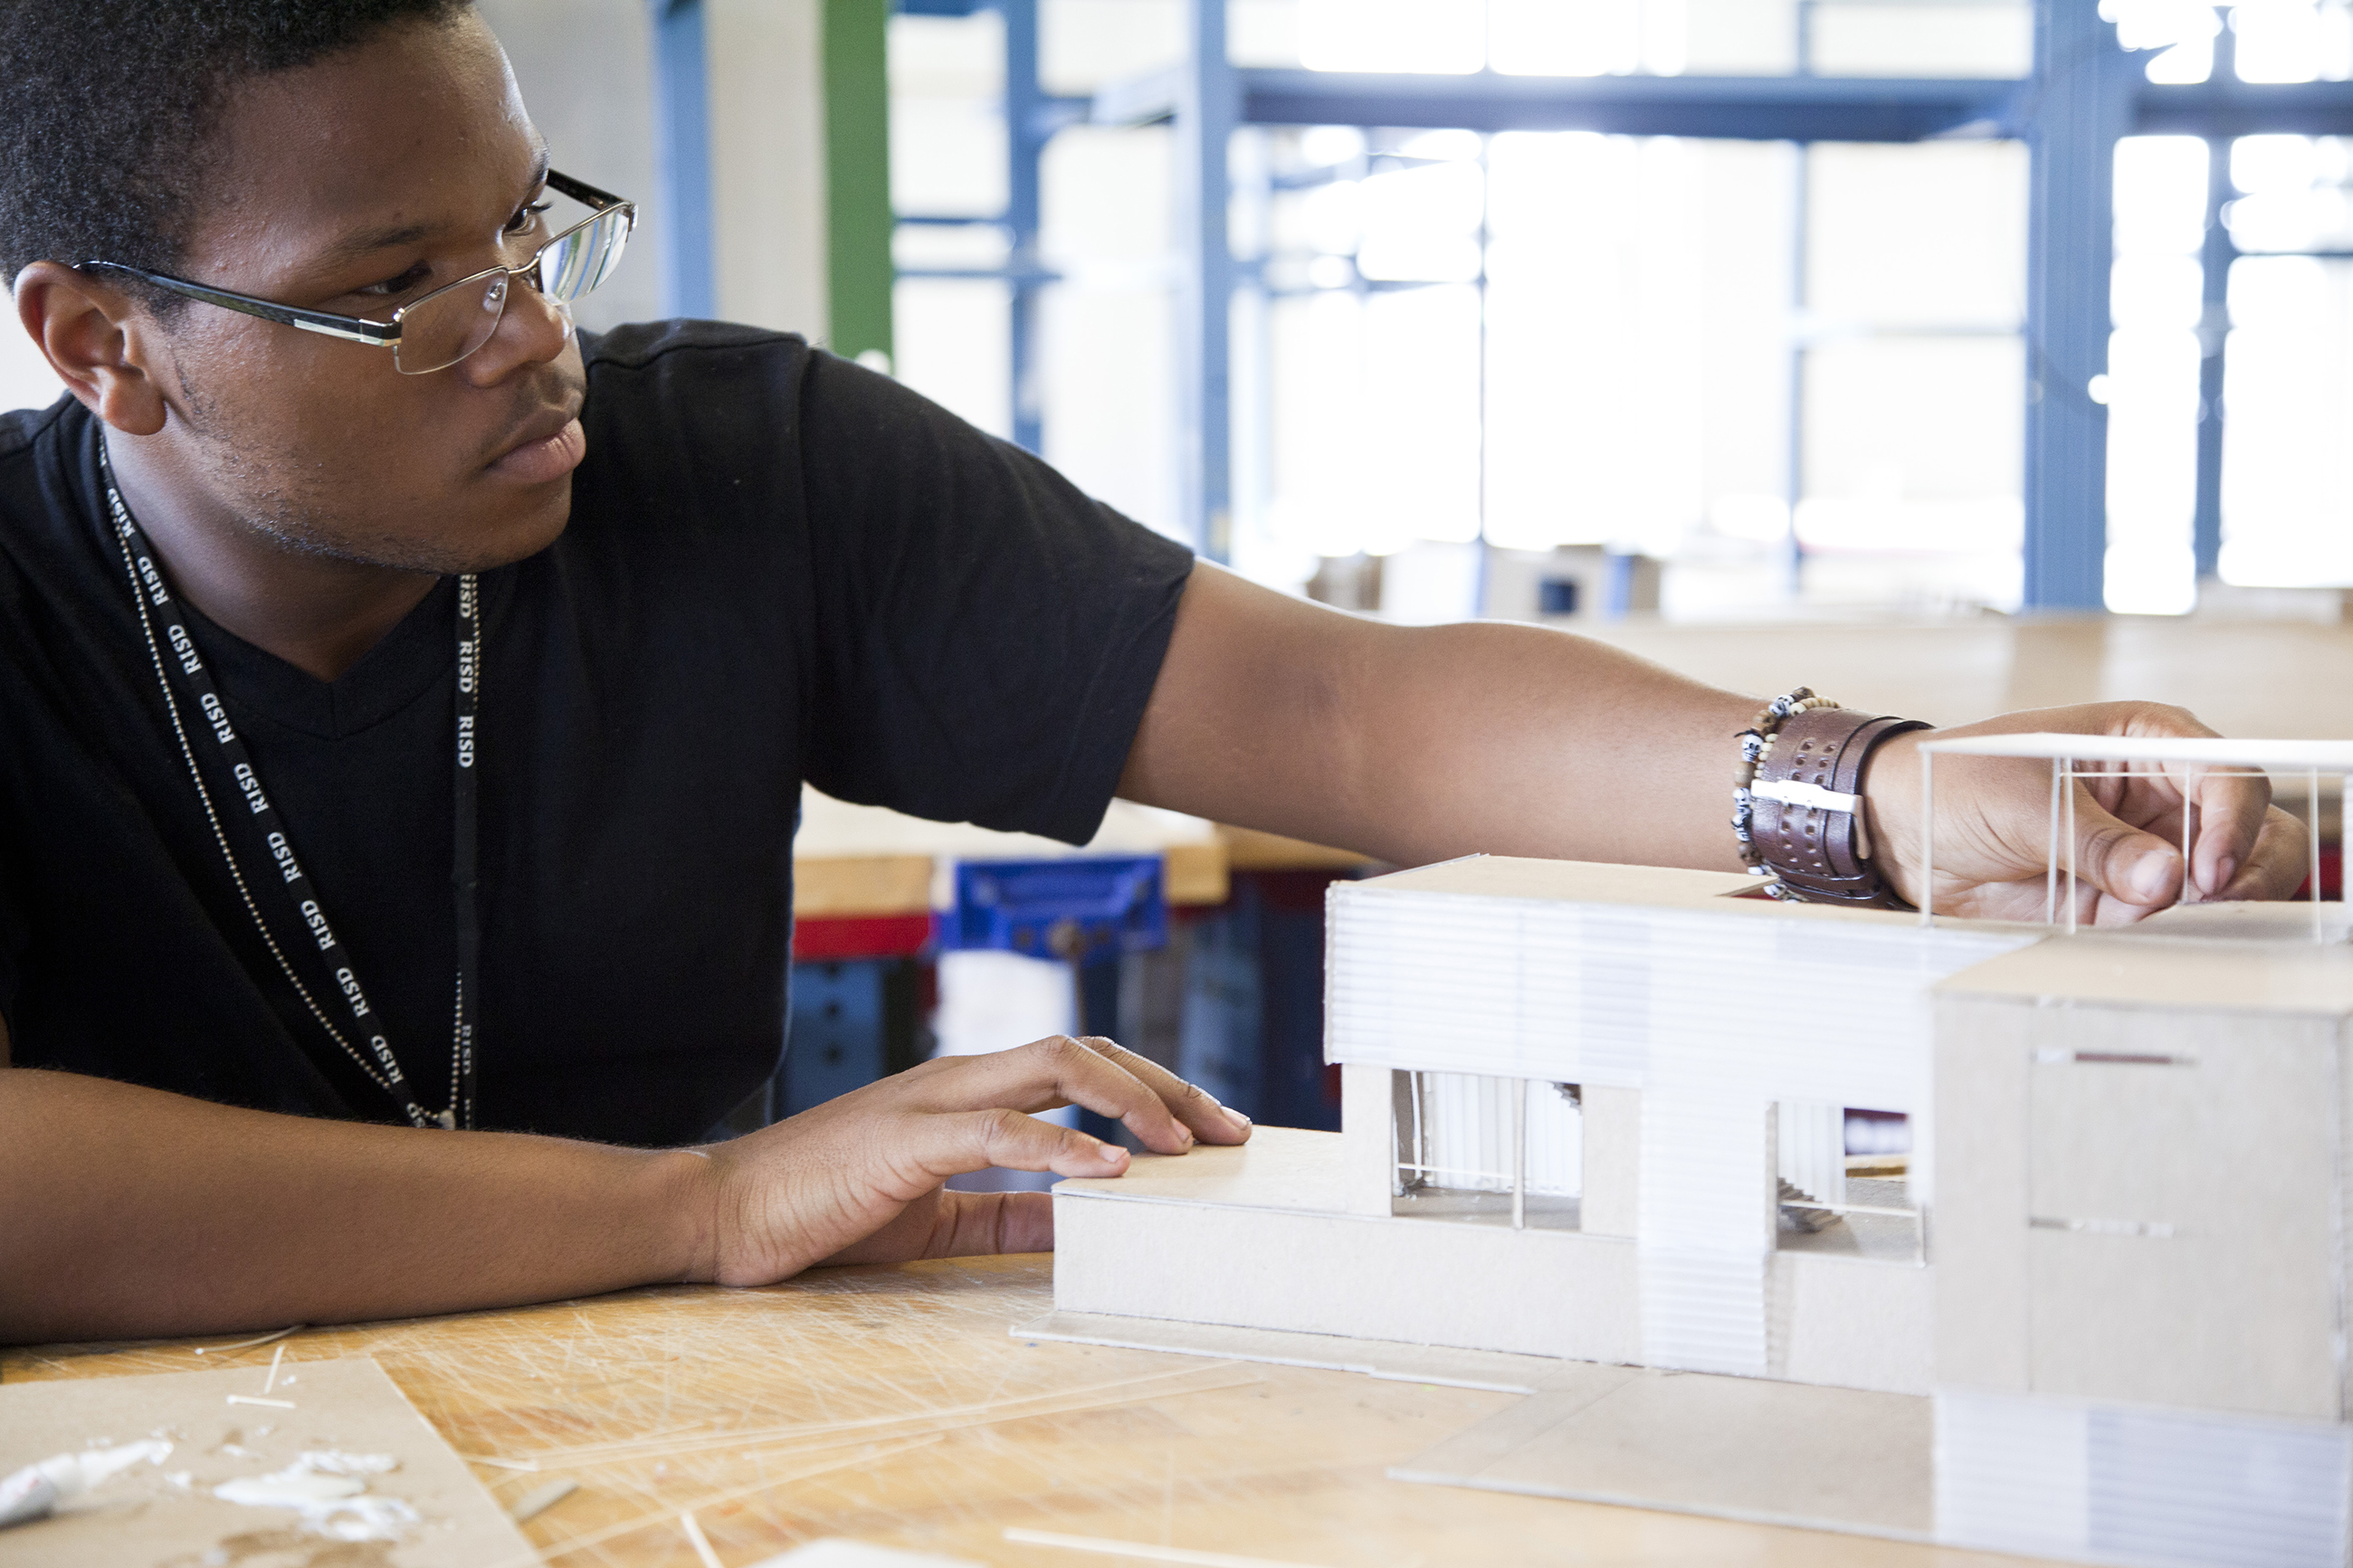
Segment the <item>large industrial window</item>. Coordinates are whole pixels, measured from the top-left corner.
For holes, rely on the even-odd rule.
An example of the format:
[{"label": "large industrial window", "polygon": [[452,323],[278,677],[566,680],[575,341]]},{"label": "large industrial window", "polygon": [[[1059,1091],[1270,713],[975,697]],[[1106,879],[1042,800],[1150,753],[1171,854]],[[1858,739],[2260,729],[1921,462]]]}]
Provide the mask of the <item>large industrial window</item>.
[{"label": "large industrial window", "polygon": [[[1409,619],[1473,614],[1496,577],[1482,551],[1594,542],[1663,558],[1669,615],[1749,614],[1791,601],[1937,612],[2017,604],[2022,486],[2025,153],[2005,142],[1797,146],[1572,134],[1475,134],[1341,127],[1243,131],[1233,147],[1235,252],[1250,276],[1234,311],[1235,563],[1263,581],[1298,588],[1328,559],[1376,552],[1380,607]],[[2212,206],[2207,145],[2194,137],[2131,138],[2118,148],[2111,363],[2108,601],[2117,610],[2179,613],[2192,604],[2199,421],[2224,409],[2221,578],[2253,587],[2353,584],[2352,484],[2335,458],[2353,428],[2353,152],[2339,139],[2262,136],[2227,146]],[[1233,0],[1229,41],[1237,64],[1385,71],[1618,74],[2025,75],[2031,64],[2032,7],[2020,0]],[[1038,359],[1047,456],[1118,506],[1177,532],[1166,131],[1064,131],[1046,154],[1044,263],[1060,277],[1044,297]],[[989,15],[893,22],[901,209],[991,212],[1003,204],[1003,132],[991,121],[1002,33]],[[2250,83],[2353,75],[2353,11],[2344,0],[2101,0],[2154,80],[2201,81],[2218,62]],[[1010,428],[1002,283],[933,276],[901,284],[903,374],[994,429]],[[1182,29],[1177,0],[1042,0],[1046,89],[1080,94],[1176,58]],[[995,231],[910,227],[902,254],[937,268],[1001,265]],[[2239,250],[2222,303],[2204,299],[2200,254],[2213,205]],[[2217,349],[2227,367],[2220,399],[2201,403],[2200,363]]]}]

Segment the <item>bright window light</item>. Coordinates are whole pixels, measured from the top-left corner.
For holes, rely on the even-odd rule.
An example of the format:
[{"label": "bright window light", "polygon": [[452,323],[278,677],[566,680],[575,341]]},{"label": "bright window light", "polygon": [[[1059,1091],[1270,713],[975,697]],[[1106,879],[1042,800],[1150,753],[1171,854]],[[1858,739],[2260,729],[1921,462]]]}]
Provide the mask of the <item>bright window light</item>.
[{"label": "bright window light", "polygon": [[1363,205],[1359,184],[1343,179],[1310,188],[1301,195],[1301,212],[1307,241],[1315,251],[1344,257],[1354,253],[1361,241],[1363,226]]},{"label": "bright window light", "polygon": [[2348,386],[2348,366],[2353,366],[2353,264],[2305,257],[2255,257],[2233,266],[2228,292],[2232,329],[2226,349],[2224,398],[2229,414],[2223,448],[2221,575],[2231,583],[2267,586],[2353,586],[2353,479],[2342,458],[2353,437],[2353,386]]},{"label": "bright window light", "polygon": [[2120,256],[2114,264],[2111,289],[2111,314],[2115,325],[2122,329],[2197,329],[2203,315],[2203,268],[2196,257],[2160,254]]},{"label": "bright window light", "polygon": [[2238,78],[2248,82],[2295,82],[2315,80],[2321,75],[2325,41],[2320,6],[2312,0],[2243,0],[2233,11]]},{"label": "bright window light", "polygon": [[2211,40],[2222,26],[2214,5],[2196,0],[2100,0],[2099,16],[2116,24],[2119,46],[2129,51],[2161,49],[2183,43]]},{"label": "bright window light", "polygon": [[1364,154],[1366,144],[1364,132],[1355,127],[1316,126],[1308,128],[1300,136],[1298,146],[1303,162],[1312,167],[1328,167],[1351,162]]},{"label": "bright window light", "polygon": [[2195,607],[2196,578],[2193,545],[2204,274],[2198,252],[2203,245],[2209,155],[2201,138],[2138,136],[2119,142],[2115,161],[2115,258],[2111,278],[2112,333],[2103,390],[2107,414],[2105,604],[2118,613],[2182,614]]},{"label": "bright window light", "polygon": [[1816,0],[1811,34],[1814,69],[1823,74],[1924,77],[2023,77],[2031,72],[2032,55],[2032,9],[2031,5],[1993,0],[1888,4],[1883,0]]},{"label": "bright window light", "polygon": [[1643,67],[1644,5],[1638,0],[1491,0],[1489,49],[1493,69],[1509,74],[1578,76],[1632,73]]},{"label": "bright window light", "polygon": [[1484,140],[1478,132],[1466,130],[1431,130],[1412,134],[1400,142],[1397,150],[1401,156],[1415,159],[1439,161],[1478,161],[1484,150]]},{"label": "bright window light", "polygon": [[1325,556],[1394,553],[1419,540],[1461,542],[1479,538],[1479,302],[1476,289],[1455,285],[1370,295],[1327,291],[1287,301],[1276,316],[1276,489],[1268,521],[1280,543]]},{"label": "bright window light", "polygon": [[1301,63],[1312,70],[1461,74],[1478,71],[1485,62],[1485,18],[1482,6],[1460,0],[1301,0],[1297,20]]},{"label": "bright window light", "polygon": [[1704,512],[1702,426],[1695,416],[1704,382],[1705,285],[1700,225],[1703,166],[1697,147],[1686,142],[1570,133],[1506,133],[1493,143],[1488,362],[1488,541],[1503,548],[1541,550],[1563,543],[1617,542],[1672,554]]},{"label": "bright window light", "polygon": [[1482,224],[1485,205],[1485,177],[1476,163],[1449,163],[1403,168],[1373,175],[1362,184],[1363,220],[1368,235],[1418,231],[1458,235],[1474,235]]}]

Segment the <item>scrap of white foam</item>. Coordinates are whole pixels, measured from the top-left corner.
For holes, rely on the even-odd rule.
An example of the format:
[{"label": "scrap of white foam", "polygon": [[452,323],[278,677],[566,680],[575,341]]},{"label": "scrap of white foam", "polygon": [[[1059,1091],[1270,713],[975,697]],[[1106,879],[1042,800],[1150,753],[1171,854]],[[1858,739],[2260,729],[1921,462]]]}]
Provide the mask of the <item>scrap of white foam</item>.
[{"label": "scrap of white foam", "polygon": [[79,1473],[80,1489],[92,1488],[142,1461],[159,1464],[173,1452],[173,1443],[160,1438],[151,1438],[117,1447],[95,1448],[72,1456]]},{"label": "scrap of white foam", "polygon": [[240,1405],[289,1409],[298,1408],[294,1402],[267,1397],[235,1394],[226,1395],[226,1403],[232,1405]]},{"label": "scrap of white foam", "polygon": [[165,1439],[153,1438],[117,1447],[101,1444],[79,1453],[61,1454],[16,1472],[0,1480],[0,1528],[44,1517],[57,1507],[143,1460],[159,1464],[172,1452],[173,1445]]},{"label": "scrap of white foam", "polygon": [[214,1488],[215,1497],[244,1506],[279,1508],[298,1513],[304,1527],[336,1541],[398,1541],[420,1516],[403,1500],[366,1495],[366,1477],[396,1469],[398,1460],[391,1455],[357,1455],[331,1450],[302,1453],[292,1466],[267,1476],[237,1479]]}]

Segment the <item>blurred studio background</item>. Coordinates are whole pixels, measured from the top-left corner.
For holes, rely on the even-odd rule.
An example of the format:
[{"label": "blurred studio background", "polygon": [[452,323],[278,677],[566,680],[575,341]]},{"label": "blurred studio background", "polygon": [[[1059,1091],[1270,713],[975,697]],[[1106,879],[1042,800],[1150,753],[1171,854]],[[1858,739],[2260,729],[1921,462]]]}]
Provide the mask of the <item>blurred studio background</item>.
[{"label": "blurred studio background", "polygon": [[[1547,621],[1622,643],[1703,678],[1760,694],[1802,682],[1842,701],[1957,723],[2014,707],[2129,695],[2183,701],[2231,733],[2353,736],[2353,637],[2341,623],[2353,573],[2353,7],[2340,0],[483,0],[559,167],[644,204],[638,241],[583,322],[705,315],[805,332],[1041,455],[1110,503],[1264,584],[1408,622],[1493,616]],[[770,1115],[919,1058],[1085,1025],[1166,1059],[1267,1122],[1337,1125],[1320,1064],[1321,890],[1351,857],[1122,806],[1087,855],[811,798],[804,827],[793,1036]],[[47,369],[10,333],[0,373],[10,407],[54,396]]]}]

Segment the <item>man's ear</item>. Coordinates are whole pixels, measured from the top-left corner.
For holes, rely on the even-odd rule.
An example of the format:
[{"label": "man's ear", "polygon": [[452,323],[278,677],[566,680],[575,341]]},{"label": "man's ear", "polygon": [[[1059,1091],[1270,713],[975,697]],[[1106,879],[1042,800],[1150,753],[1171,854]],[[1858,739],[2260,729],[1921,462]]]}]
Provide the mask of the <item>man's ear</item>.
[{"label": "man's ear", "polygon": [[104,421],[129,435],[150,436],[164,427],[168,405],[149,369],[157,330],[152,318],[121,290],[58,263],[42,260],[26,267],[15,282],[15,297],[19,321],[73,395]]}]

